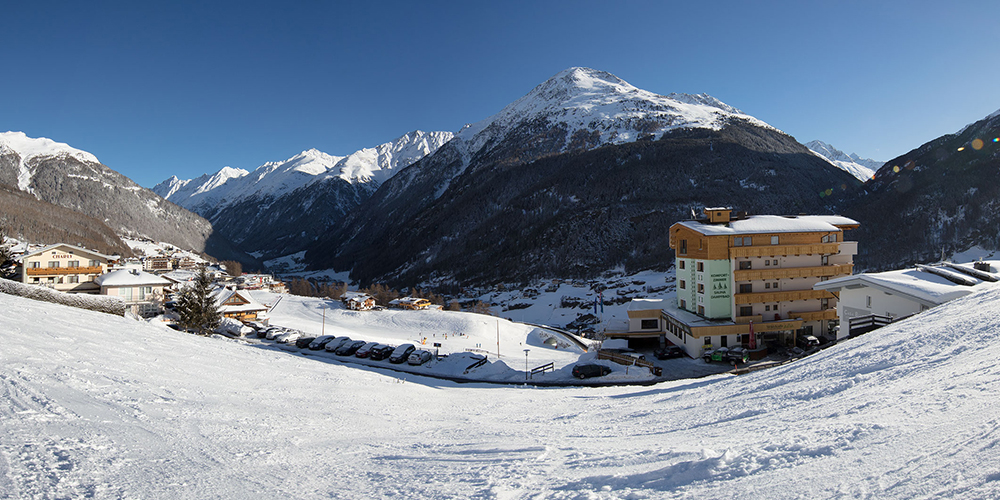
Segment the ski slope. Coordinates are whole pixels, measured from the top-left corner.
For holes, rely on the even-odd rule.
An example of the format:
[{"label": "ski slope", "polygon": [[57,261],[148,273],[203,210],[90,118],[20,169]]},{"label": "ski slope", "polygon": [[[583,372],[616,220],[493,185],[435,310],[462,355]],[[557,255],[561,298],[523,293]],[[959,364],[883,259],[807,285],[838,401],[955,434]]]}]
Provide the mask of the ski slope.
[{"label": "ski slope", "polygon": [[651,387],[541,388],[456,383],[329,362],[221,338],[195,337],[151,324],[0,294],[0,498],[485,498],[508,499],[781,498],[1000,498],[999,351],[1000,288],[991,287],[791,364],[738,377],[722,376],[662,383]]}]

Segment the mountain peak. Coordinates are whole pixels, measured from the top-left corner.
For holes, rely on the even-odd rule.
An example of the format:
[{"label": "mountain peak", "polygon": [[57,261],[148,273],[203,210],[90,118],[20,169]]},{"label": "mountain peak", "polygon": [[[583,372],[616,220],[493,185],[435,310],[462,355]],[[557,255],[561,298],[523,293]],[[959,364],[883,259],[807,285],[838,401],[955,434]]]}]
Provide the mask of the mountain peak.
[{"label": "mountain peak", "polygon": [[827,143],[817,140],[813,140],[804,145],[814,153],[824,158],[837,167],[849,173],[864,182],[871,178],[877,169],[885,163],[875,160],[862,158],[858,155],[853,153],[849,155]]},{"label": "mountain peak", "polygon": [[8,131],[0,134],[0,147],[5,146],[22,156],[22,162],[29,158],[39,156],[55,156],[66,154],[85,161],[100,163],[96,156],[88,152],[74,148],[64,143],[57,142],[47,138],[32,138],[21,132]]}]

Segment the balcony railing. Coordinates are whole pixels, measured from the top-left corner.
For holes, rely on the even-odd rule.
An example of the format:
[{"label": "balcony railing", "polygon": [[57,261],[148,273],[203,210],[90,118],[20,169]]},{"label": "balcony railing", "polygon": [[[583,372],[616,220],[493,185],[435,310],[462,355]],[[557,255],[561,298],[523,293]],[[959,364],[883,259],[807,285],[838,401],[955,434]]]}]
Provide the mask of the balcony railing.
[{"label": "balcony railing", "polygon": [[800,312],[790,312],[786,315],[791,318],[800,318],[806,321],[833,320],[838,318],[837,311],[836,309],[828,309],[822,311]]},{"label": "balcony railing", "polygon": [[758,303],[764,303],[783,302],[795,300],[802,300],[821,299],[825,298],[832,299],[837,298],[831,292],[824,290],[800,290],[796,291],[787,291],[752,293],[740,293],[734,295],[735,305],[742,305]]},{"label": "balcony railing", "polygon": [[768,256],[806,255],[815,254],[838,254],[840,247],[840,243],[828,243],[824,244],[788,245],[761,245],[742,247],[730,247],[730,258],[762,257]]},{"label": "balcony railing", "polygon": [[101,274],[105,271],[99,266],[94,267],[64,267],[54,268],[50,267],[26,268],[25,271],[26,275],[31,276],[53,276],[60,275],[83,274]]},{"label": "balcony railing", "polygon": [[853,264],[842,264],[840,265],[831,265],[804,267],[782,268],[774,268],[739,270],[734,271],[734,281],[740,281],[767,280],[778,279],[816,277],[828,277],[848,275],[852,274],[853,270]]}]

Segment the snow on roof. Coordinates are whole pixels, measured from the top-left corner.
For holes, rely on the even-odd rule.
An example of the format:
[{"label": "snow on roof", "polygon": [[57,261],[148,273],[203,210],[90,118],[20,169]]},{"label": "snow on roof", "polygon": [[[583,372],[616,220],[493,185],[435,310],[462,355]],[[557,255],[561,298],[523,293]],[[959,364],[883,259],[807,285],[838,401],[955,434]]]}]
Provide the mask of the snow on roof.
[{"label": "snow on roof", "polygon": [[[838,278],[818,283],[813,287],[817,289],[836,290],[856,286],[866,286],[880,289],[901,295],[905,295],[932,305],[938,305],[972,293],[974,289],[972,286],[958,284],[941,275],[915,268],[911,269],[889,271],[878,273],[866,273]],[[970,276],[962,275],[972,283],[980,284],[984,282]],[[932,266],[936,269],[946,270],[945,266]]]},{"label": "snow on roof", "polygon": [[121,269],[101,275],[95,279],[95,283],[102,286],[136,286],[159,285],[170,285],[169,281],[156,275],[132,269]]},{"label": "snow on roof", "polygon": [[342,294],[341,299],[346,301],[355,300],[367,300],[371,296],[368,294],[363,292],[357,291],[347,291]]},{"label": "snow on roof", "polygon": [[[267,310],[266,306],[255,299],[248,293],[242,290],[236,290],[225,287],[220,287],[212,292],[212,296],[214,297],[222,312],[237,312]],[[232,305],[224,305],[224,303],[235,295],[247,302],[246,304]]]},{"label": "snow on roof", "polygon": [[29,257],[47,252],[61,247],[65,247],[77,251],[82,252],[108,260],[114,259],[114,256],[107,255],[91,250],[74,245],[63,243],[50,245],[30,253],[25,254],[22,258]]},{"label": "snow on roof", "polygon": [[712,224],[700,221],[683,221],[678,223],[704,235],[722,235],[745,234],[774,233],[820,232],[840,231],[839,226],[859,225],[859,223],[846,217],[829,215],[779,216],[771,215],[757,215],[743,219],[730,221],[726,224]]},{"label": "snow on roof", "polygon": [[632,299],[627,308],[627,311],[661,310],[665,308],[666,304],[671,301],[667,299]]}]

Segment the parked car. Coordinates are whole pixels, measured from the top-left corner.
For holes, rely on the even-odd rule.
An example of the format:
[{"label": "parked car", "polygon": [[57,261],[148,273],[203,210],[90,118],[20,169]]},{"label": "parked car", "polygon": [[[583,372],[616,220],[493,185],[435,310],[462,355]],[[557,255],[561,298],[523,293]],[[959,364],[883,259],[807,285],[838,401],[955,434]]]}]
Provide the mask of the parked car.
[{"label": "parked car", "polygon": [[820,345],[820,342],[818,338],[812,335],[798,335],[796,338],[796,342],[797,346],[805,350],[807,350]]},{"label": "parked car", "polygon": [[280,327],[272,327],[265,331],[267,340],[274,340],[277,336],[282,335],[289,332],[290,330]]},{"label": "parked car", "polygon": [[383,360],[388,358],[394,351],[395,347],[389,345],[381,344],[373,348],[369,356],[373,360]]},{"label": "parked car", "polygon": [[390,363],[399,364],[407,361],[410,354],[417,350],[413,344],[404,344],[395,348],[389,358]]},{"label": "parked car", "polygon": [[702,356],[705,362],[711,362],[715,361],[722,362],[728,362],[728,353],[729,349],[725,347],[719,347],[721,348],[706,351]]},{"label": "parked car", "polygon": [[295,347],[302,349],[308,348],[312,342],[317,338],[313,337],[299,337],[295,342]]},{"label": "parked car", "polygon": [[611,368],[604,365],[592,363],[575,364],[571,371],[573,376],[581,379],[604,376],[612,372]]},{"label": "parked car", "polygon": [[330,352],[334,352],[340,347],[353,340],[346,336],[340,336],[331,340],[325,345],[324,349]]},{"label": "parked car", "polygon": [[366,342],[361,340],[352,341],[346,342],[336,349],[335,354],[341,356],[350,356],[355,354],[357,350],[366,344]]},{"label": "parked car", "polygon": [[298,331],[292,330],[294,331],[289,331],[274,338],[275,341],[282,344],[286,344],[293,343],[301,337],[302,333]]},{"label": "parked car", "polygon": [[423,350],[415,350],[408,356],[407,360],[408,364],[413,365],[421,365],[431,360],[432,355],[429,351]]},{"label": "parked car", "polygon": [[309,345],[308,348],[311,350],[320,350],[324,348],[328,343],[337,337],[333,335],[324,335],[314,339]]},{"label": "parked car", "polygon": [[355,356],[359,358],[366,358],[370,356],[371,350],[380,344],[376,342],[368,342],[361,347],[355,352]]},{"label": "parked car", "polygon": [[743,363],[747,363],[750,358],[749,351],[741,347],[737,346],[729,349],[724,360],[732,364]]},{"label": "parked car", "polygon": [[683,350],[678,346],[673,345],[669,345],[662,348],[654,349],[654,355],[657,359],[662,360],[683,357],[685,354]]}]

